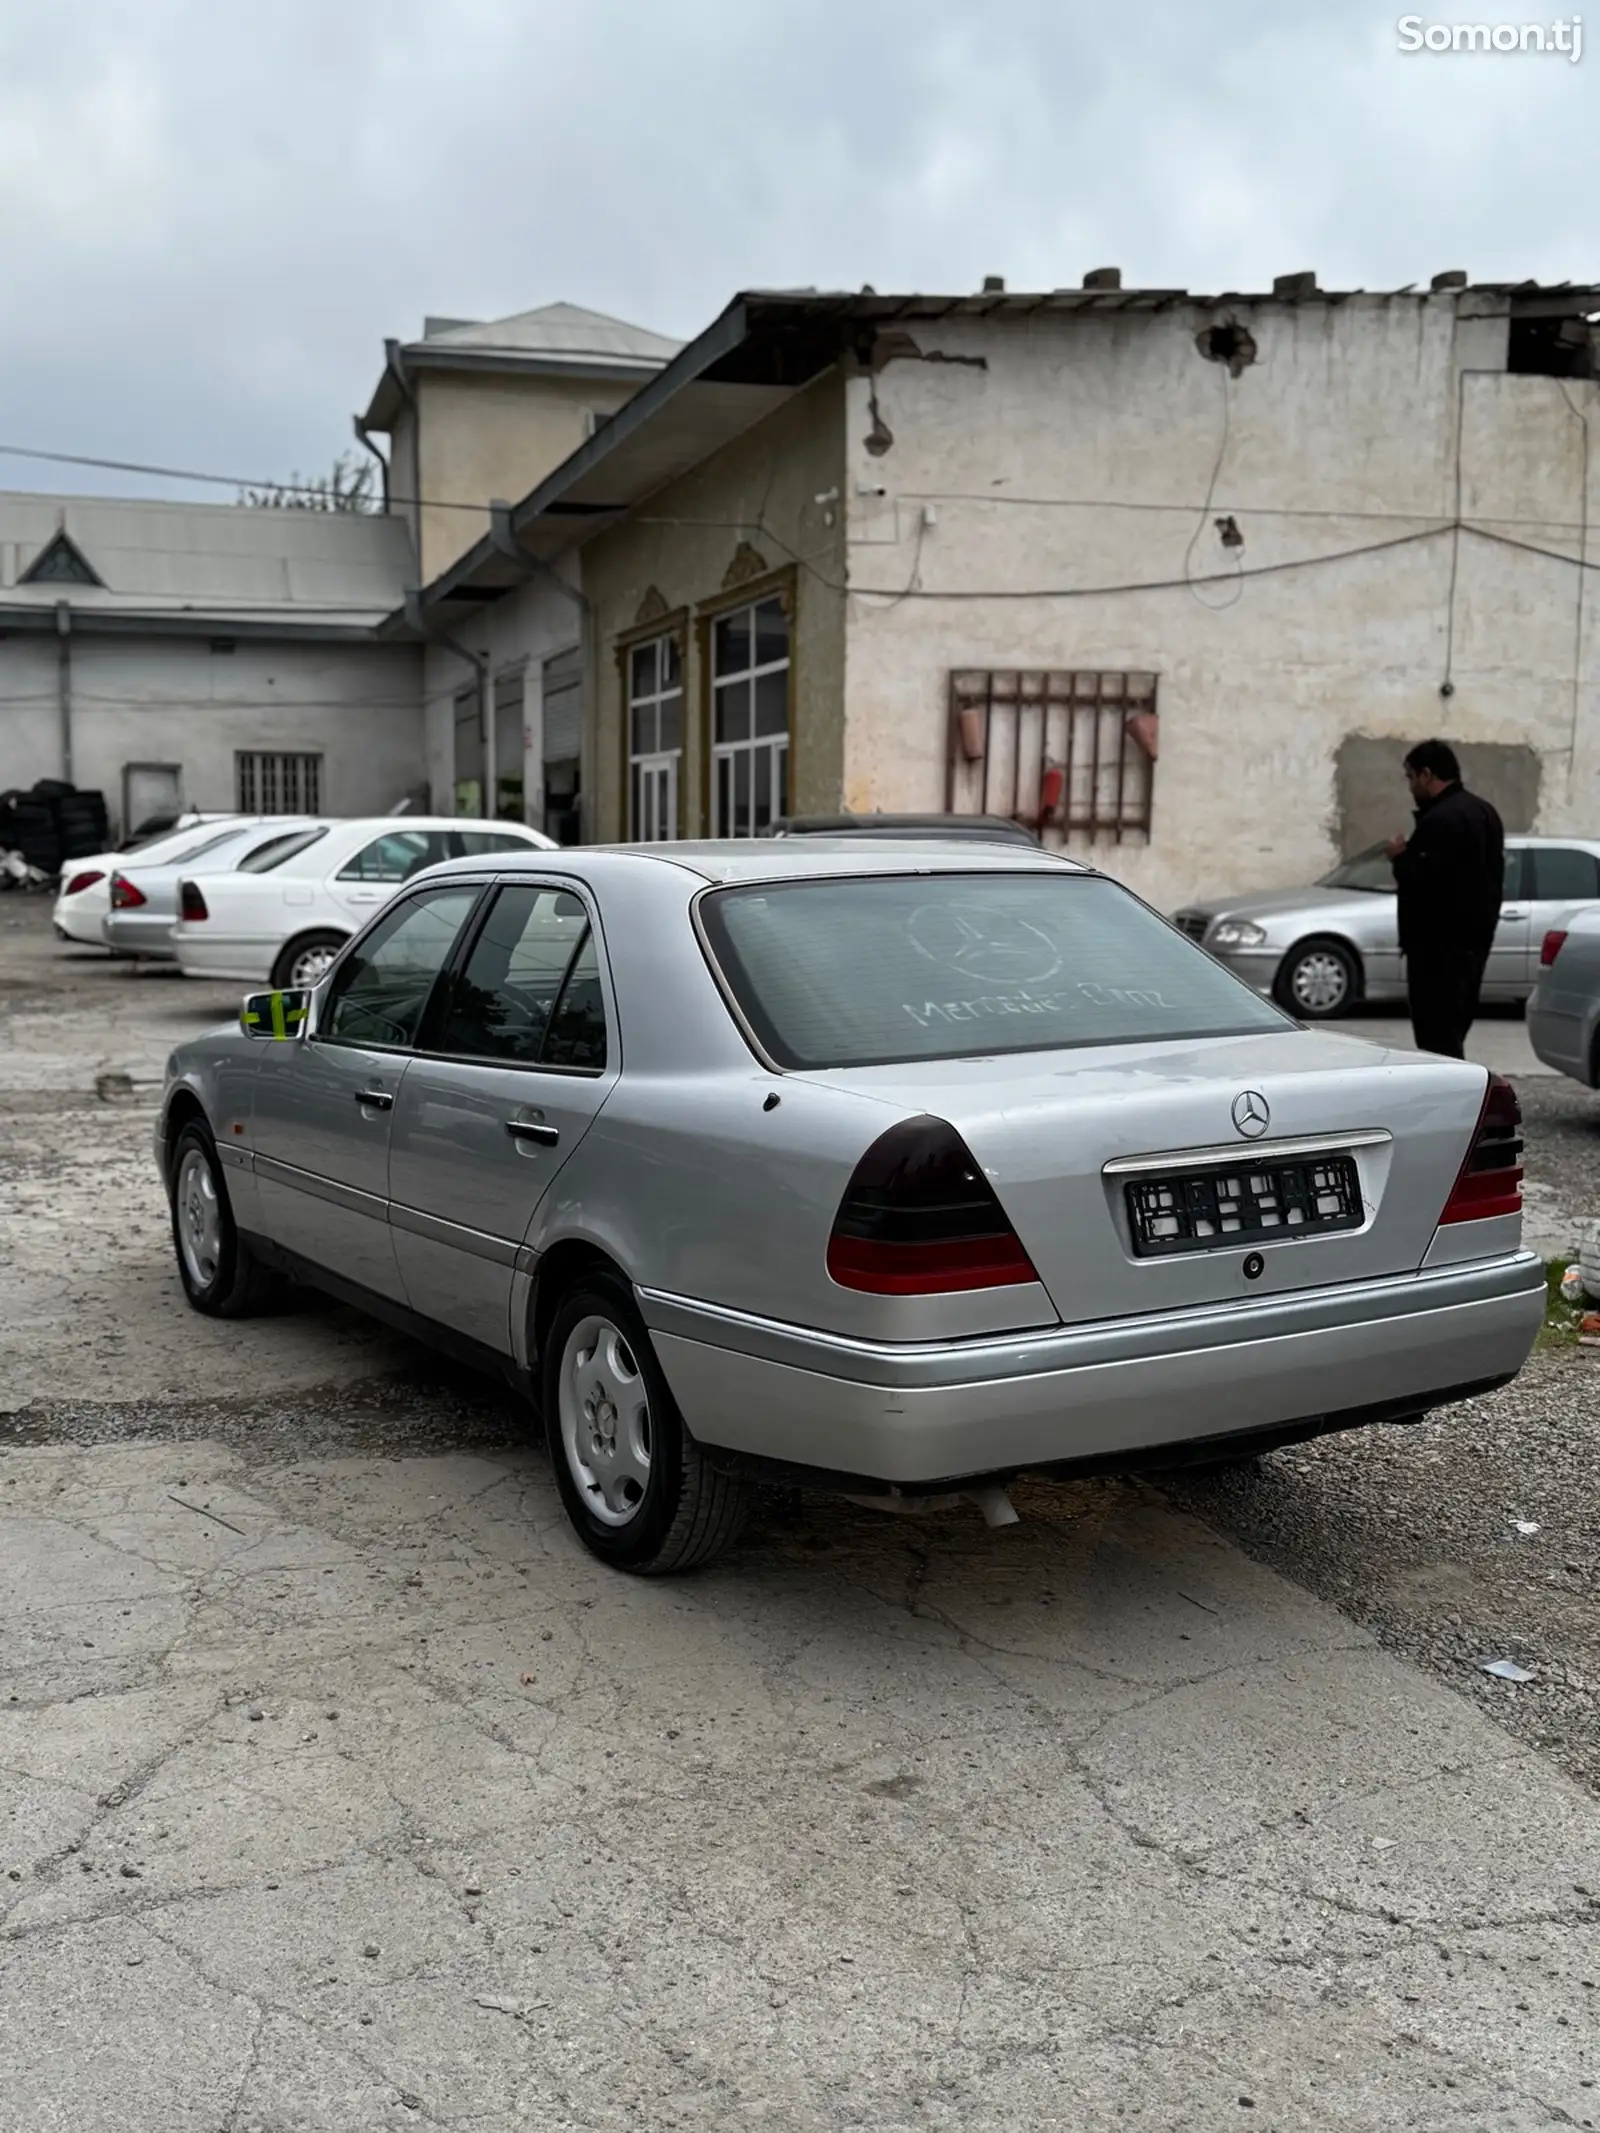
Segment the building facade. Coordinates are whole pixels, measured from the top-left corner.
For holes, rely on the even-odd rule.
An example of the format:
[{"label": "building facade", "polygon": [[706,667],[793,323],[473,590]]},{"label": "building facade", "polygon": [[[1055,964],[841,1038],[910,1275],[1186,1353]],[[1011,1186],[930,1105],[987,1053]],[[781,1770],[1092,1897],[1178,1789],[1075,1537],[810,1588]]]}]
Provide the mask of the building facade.
[{"label": "building facade", "polygon": [[459,632],[536,578],[530,611],[546,615],[550,572],[582,592],[588,836],[747,832],[782,812],[952,810],[1010,813],[1167,905],[1206,889],[1302,879],[1408,821],[1399,757],[1421,735],[1450,734],[1514,828],[1577,831],[1600,821],[1600,658],[1590,524],[1600,504],[1592,328],[1600,291],[1469,285],[1458,275],[1398,296],[1324,292],[1300,275],[1256,296],[1122,290],[1109,270],[1075,291],[952,298],[754,294],[737,302],[418,596],[418,619]]},{"label": "building facade", "polygon": [[406,529],[395,519],[374,515],[0,494],[0,787],[26,787],[45,777],[103,791],[112,818],[123,826],[174,807],[377,814],[425,792],[427,777],[419,650],[375,635],[415,572]]}]

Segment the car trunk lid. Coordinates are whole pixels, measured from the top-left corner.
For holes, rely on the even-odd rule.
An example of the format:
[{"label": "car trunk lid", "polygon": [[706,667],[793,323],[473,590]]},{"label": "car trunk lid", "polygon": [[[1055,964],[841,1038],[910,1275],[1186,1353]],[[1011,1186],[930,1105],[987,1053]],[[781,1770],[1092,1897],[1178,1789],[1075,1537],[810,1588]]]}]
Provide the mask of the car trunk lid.
[{"label": "car trunk lid", "polygon": [[[1063,1321],[1080,1322],[1409,1273],[1420,1268],[1473,1137],[1488,1078],[1478,1066],[1387,1050],[1338,1034],[1288,1029],[1279,1034],[1153,1042],[809,1073],[804,1078],[871,1096],[909,1116],[924,1112],[950,1121],[986,1175]],[[1353,1164],[1354,1214],[1343,1228],[1208,1236],[1181,1250],[1139,1249],[1129,1207],[1130,1187],[1221,1172],[1229,1181],[1323,1155]]]}]

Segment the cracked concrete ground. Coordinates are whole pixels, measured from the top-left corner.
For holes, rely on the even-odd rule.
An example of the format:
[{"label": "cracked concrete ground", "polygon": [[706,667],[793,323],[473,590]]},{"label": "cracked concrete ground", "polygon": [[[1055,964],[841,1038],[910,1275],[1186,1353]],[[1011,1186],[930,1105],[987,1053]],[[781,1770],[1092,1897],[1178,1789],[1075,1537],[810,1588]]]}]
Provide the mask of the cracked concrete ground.
[{"label": "cracked concrete ground", "polygon": [[514,1404],[336,1309],[311,1309],[222,1330],[187,1315],[171,1281],[142,1108],[95,1102],[94,1071],[155,1071],[173,1033],[219,1004],[171,982],[52,958],[1,902],[0,1235],[7,1253],[0,1358],[0,1862],[0,2128],[6,2133],[353,2133],[401,2127],[1011,2133],[1024,2127],[1529,2129],[1600,2124],[1600,1831],[1591,1800],[1545,1759],[1347,1617],[1150,1491],[1108,1482],[1021,1489],[1022,1525],[993,1535],[968,1515],[903,1524],[826,1500],[774,1501],[739,1554],[698,1579],[656,1585],[607,1574],[579,1549]]}]

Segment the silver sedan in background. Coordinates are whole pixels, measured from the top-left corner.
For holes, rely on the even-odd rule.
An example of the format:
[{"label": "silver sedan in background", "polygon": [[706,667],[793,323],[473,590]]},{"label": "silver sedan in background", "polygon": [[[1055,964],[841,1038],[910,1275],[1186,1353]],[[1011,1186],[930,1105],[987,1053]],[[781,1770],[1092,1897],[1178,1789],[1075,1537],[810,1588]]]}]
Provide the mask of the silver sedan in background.
[{"label": "silver sedan in background", "polygon": [[254,995],[239,1027],[189,1041],[170,1060],[155,1139],[183,1285],[197,1311],[238,1316],[284,1274],[331,1292],[512,1380],[541,1405],[562,1500],[583,1543],[616,1567],[654,1574],[700,1564],[734,1537],[755,1480],[783,1477],[904,1508],[965,1494],[996,1524],[1014,1518],[1003,1488],[1020,1471],[1226,1459],[1352,1424],[1406,1420],[1510,1378],[1526,1359],[1545,1311],[1543,1264],[1520,1246],[1521,1136],[1515,1092],[1482,1068],[1296,1026],[1106,877],[1039,850],[802,839],[482,854],[406,881],[310,991]]},{"label": "silver sedan in background", "polygon": [[141,863],[136,853],[112,872],[109,885],[109,909],[101,924],[102,937],[112,952],[135,958],[176,961],[173,931],[180,915],[180,886],[189,877],[232,871],[289,843],[308,828],[321,826],[317,818],[274,816],[231,822],[203,845],[187,848],[180,857]]},{"label": "silver sedan in background", "polygon": [[[1364,1002],[1400,1001],[1406,997],[1405,969],[1399,946],[1395,884],[1391,861],[1381,845],[1346,861],[1313,886],[1196,901],[1173,914],[1177,925],[1260,993],[1306,1021],[1337,1017]],[[1516,836],[1506,840],[1505,885],[1500,922],[1485,975],[1483,998],[1517,1003],[1527,998],[1537,979],[1544,936],[1588,906],[1600,908],[1600,841]]]},{"label": "silver sedan in background", "polygon": [[1574,919],[1568,927],[1552,929],[1544,938],[1539,982],[1527,1008],[1528,1037],[1537,1056],[1546,1064],[1590,1088],[1600,1088],[1600,913],[1589,913]]}]

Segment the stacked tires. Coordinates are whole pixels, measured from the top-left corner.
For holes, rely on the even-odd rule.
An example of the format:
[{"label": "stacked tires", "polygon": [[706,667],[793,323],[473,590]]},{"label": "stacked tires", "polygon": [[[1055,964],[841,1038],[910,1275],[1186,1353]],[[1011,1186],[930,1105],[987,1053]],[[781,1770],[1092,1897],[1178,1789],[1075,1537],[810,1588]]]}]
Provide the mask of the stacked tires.
[{"label": "stacked tires", "polygon": [[18,853],[28,864],[53,877],[66,863],[106,851],[110,837],[106,804],[100,791],[81,791],[62,781],[45,779],[35,784],[31,791],[13,790],[0,792],[0,849]]}]

